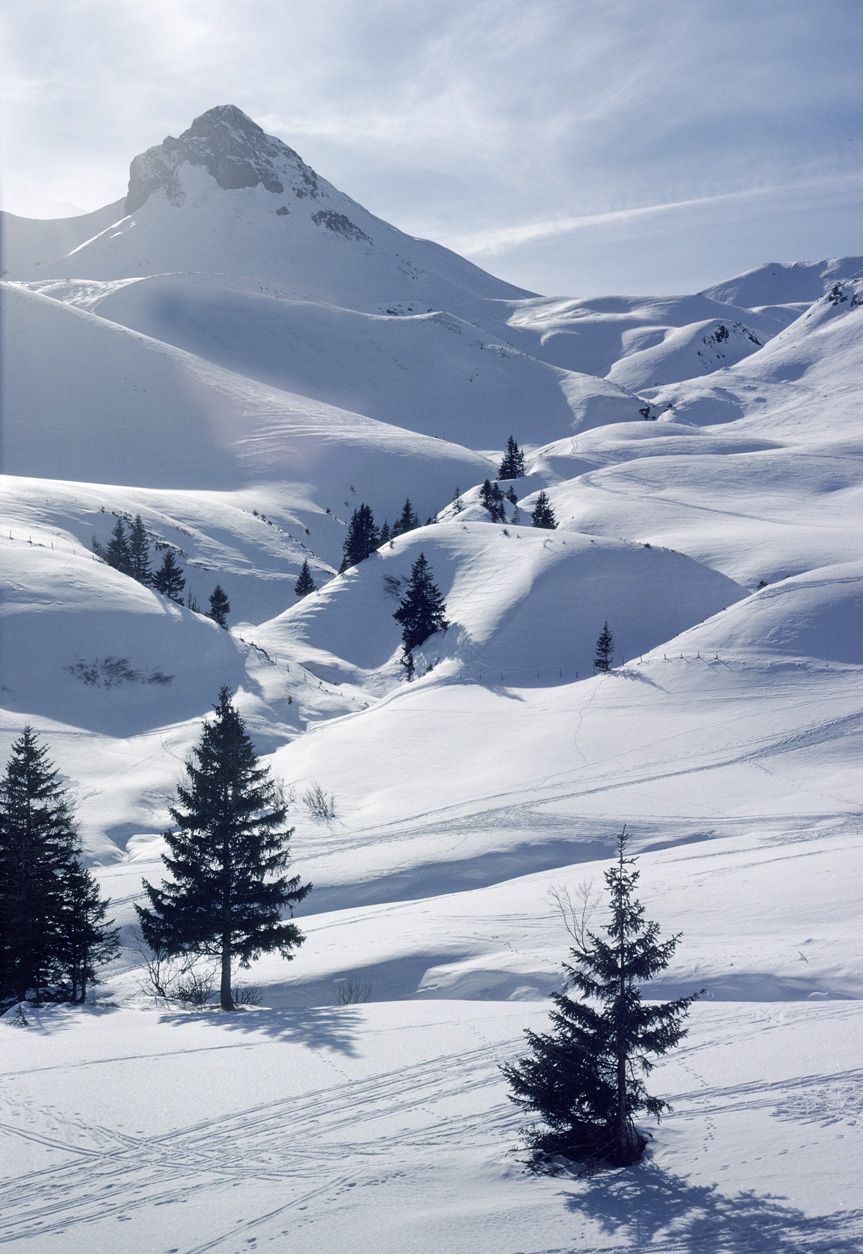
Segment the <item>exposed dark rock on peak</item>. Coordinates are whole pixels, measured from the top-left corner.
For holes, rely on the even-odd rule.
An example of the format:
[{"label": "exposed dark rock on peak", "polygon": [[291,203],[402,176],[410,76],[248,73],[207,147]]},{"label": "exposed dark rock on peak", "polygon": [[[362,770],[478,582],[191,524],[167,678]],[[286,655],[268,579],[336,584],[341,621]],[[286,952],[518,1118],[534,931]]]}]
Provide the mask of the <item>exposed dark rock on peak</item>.
[{"label": "exposed dark rock on peak", "polygon": [[177,175],[178,168],[186,162],[205,169],[223,189],[233,189],[263,185],[270,193],[284,194],[287,186],[298,196],[317,196],[319,192],[317,176],[290,147],[268,134],[236,106],[222,105],[208,110],[193,121],[190,127],[177,138],[169,136],[160,144],[135,157],[131,163],[129,186],[125,207],[127,213],[135,212],[155,191],[163,190],[171,204],[182,204],[183,194]]},{"label": "exposed dark rock on peak", "polygon": [[314,223],[349,239],[371,243],[370,237],[343,214],[330,210],[322,210],[315,211],[311,216]]}]

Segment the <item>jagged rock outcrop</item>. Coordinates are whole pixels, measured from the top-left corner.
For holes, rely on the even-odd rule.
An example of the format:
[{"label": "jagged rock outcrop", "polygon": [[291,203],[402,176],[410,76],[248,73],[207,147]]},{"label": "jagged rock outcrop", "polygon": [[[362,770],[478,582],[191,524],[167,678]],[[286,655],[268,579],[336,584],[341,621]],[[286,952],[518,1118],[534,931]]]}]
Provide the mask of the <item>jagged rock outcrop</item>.
[{"label": "jagged rock outcrop", "polygon": [[270,193],[283,194],[289,191],[295,196],[316,198],[319,194],[317,174],[289,146],[271,136],[234,105],[224,105],[210,109],[194,120],[190,127],[177,138],[169,136],[160,144],[135,157],[131,163],[128,193],[125,202],[125,213],[133,213],[155,192],[163,190],[171,204],[181,204],[184,196],[177,170],[185,163],[204,168],[223,189],[233,189],[263,185]]}]

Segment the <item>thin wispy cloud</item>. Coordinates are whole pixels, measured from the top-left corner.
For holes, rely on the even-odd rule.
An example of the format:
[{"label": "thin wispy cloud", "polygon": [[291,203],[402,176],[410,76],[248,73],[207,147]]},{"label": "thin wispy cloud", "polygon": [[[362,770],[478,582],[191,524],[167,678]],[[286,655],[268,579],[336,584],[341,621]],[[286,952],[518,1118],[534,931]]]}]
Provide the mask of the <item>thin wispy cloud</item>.
[{"label": "thin wispy cloud", "polygon": [[811,179],[783,185],[747,189],[666,202],[643,205],[511,226],[496,227],[489,231],[457,237],[456,247],[473,255],[494,256],[527,243],[568,235],[583,228],[618,223],[627,223],[660,215],[677,214],[692,209],[729,204],[738,204],[808,191],[816,191],[821,194],[834,190],[863,192],[863,173],[827,179]]}]

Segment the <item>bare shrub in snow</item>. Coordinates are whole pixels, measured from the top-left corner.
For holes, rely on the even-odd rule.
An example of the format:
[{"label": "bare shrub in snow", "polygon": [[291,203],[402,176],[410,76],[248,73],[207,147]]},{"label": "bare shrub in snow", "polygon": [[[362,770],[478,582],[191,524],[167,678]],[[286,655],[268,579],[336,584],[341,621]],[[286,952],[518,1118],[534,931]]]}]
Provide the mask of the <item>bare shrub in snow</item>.
[{"label": "bare shrub in snow", "polygon": [[317,822],[328,822],[334,820],[336,816],[335,794],[325,792],[321,784],[314,781],[302,796],[302,800],[310,817]]},{"label": "bare shrub in snow", "polygon": [[598,890],[594,889],[592,881],[582,880],[573,891],[567,884],[550,885],[547,890],[547,896],[555,914],[559,917],[565,929],[574,942],[577,949],[583,949],[587,941],[587,935],[593,915],[599,903],[600,897]]},{"label": "bare shrub in snow", "polygon": [[360,1004],[370,1002],[374,986],[371,981],[345,979],[336,980],[336,997],[338,1005]]},{"label": "bare shrub in snow", "polygon": [[238,981],[231,989],[232,999],[235,1005],[258,1006],[261,1004],[262,997],[260,989],[256,986],[242,983]]},{"label": "bare shrub in snow", "polygon": [[211,968],[198,968],[190,965],[176,982],[173,999],[184,1005],[202,1007],[209,1004],[213,998],[215,987],[215,970]]},{"label": "bare shrub in snow", "polygon": [[65,670],[86,685],[108,689],[131,683],[166,685],[172,683],[173,677],[157,668],[148,673],[142,672],[131,666],[128,658],[108,656],[102,659],[94,659],[91,663],[79,658],[77,663],[66,666]]},{"label": "bare shrub in snow", "polygon": [[143,993],[159,1001],[178,1003],[182,1005],[205,1006],[211,1001],[215,990],[215,970],[210,967],[197,968],[194,956],[186,955],[171,957],[161,950],[150,950],[140,938],[139,950],[143,959],[144,974],[139,986]]}]

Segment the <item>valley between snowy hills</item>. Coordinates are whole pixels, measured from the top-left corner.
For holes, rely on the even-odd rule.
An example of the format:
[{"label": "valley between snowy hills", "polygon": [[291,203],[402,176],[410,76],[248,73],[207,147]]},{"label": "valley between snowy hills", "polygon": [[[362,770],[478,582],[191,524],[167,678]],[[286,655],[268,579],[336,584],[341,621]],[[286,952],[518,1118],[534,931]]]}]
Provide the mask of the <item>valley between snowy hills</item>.
[{"label": "valley between snowy hills", "polygon": [[[0,749],[32,724],[71,786],[86,855],[121,929],[122,950],[88,1006],[46,1005],[0,1019],[0,1243],[40,1254],[122,1251],[475,1254],[630,1250],[845,1254],[861,1249],[863,746],[863,257],[764,267],[692,296],[572,299],[523,292],[369,214],[238,111],[224,105],[133,161],[128,198],[79,219],[43,223],[3,215],[0,297]],[[683,939],[668,970],[645,994],[673,998],[704,987],[683,1046],[658,1063],[649,1087],[673,1104],[639,1166],[586,1178],[525,1173],[518,1115],[498,1067],[523,1052],[524,1029],[543,1030],[570,941],[548,890],[598,888],[624,823],[639,861],[646,914]],[[229,686],[258,752],[291,797],[292,868],[315,886],[296,912],[306,940],[291,962],[270,954],[241,976],[260,990],[261,1005],[234,1015],[158,1004],[147,994],[133,906],[161,875],[168,805],[221,686]],[[420,552],[429,560],[451,624],[417,650],[415,679],[405,680],[395,612]],[[181,604],[122,573],[93,552],[138,516],[158,558],[172,552],[187,579]],[[409,497],[420,523],[339,574],[349,521],[362,503],[391,527]],[[527,457],[496,522],[481,498],[512,435]],[[594,642],[606,621],[615,636],[612,669],[594,673]],[[217,583],[231,602],[226,631],[200,610]],[[330,818],[312,814],[302,795],[317,786],[334,801]],[[530,525],[541,492],[558,520],[553,530]],[[305,562],[316,590],[294,593]]]}]

